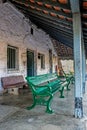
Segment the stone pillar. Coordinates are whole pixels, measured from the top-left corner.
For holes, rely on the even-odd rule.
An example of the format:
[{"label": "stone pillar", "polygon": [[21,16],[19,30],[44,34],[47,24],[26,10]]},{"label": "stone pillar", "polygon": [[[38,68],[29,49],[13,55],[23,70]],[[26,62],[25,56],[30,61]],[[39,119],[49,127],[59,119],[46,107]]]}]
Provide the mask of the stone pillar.
[{"label": "stone pillar", "polygon": [[74,38],[73,36],[74,42],[74,59],[75,75],[75,113],[74,113],[76,118],[82,118],[83,116],[83,77],[82,79],[83,74],[82,70],[83,70],[82,64],[83,58],[82,60],[83,54],[83,49],[82,44],[83,46],[82,37],[83,39],[82,28],[81,20],[80,5],[80,1],[78,0],[70,0],[71,7],[73,15],[73,30]]},{"label": "stone pillar", "polygon": [[85,85],[86,82],[86,78],[85,80],[86,74],[86,56],[85,51],[84,42],[82,38],[82,78],[83,82],[82,80],[83,84],[83,95],[85,92],[85,87],[86,83]]},{"label": "stone pillar", "polygon": [[83,105],[82,101],[83,93],[83,84],[82,80],[83,82],[82,76],[83,72],[82,74],[82,36],[81,21],[81,17],[80,13],[74,13],[73,16],[73,25],[74,39],[74,59],[75,63],[74,61],[75,65],[75,117],[78,118],[82,118],[83,116]]}]

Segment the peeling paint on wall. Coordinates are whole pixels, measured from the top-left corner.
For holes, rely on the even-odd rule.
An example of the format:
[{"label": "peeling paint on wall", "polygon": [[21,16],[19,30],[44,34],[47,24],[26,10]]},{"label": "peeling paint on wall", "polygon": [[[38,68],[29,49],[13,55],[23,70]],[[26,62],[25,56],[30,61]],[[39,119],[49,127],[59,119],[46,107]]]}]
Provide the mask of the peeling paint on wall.
[{"label": "peeling paint on wall", "polygon": [[[27,49],[30,49],[34,51],[35,53],[35,62],[38,62],[34,64],[37,70],[37,74],[49,73],[49,49],[51,49],[53,54],[56,55],[56,53],[53,46],[52,42],[48,34],[46,34],[43,30],[39,29],[34,25],[33,24],[29,19],[26,19],[24,15],[15,8],[14,7],[14,6],[8,3],[3,3],[5,4],[0,4],[0,78],[5,76],[14,75],[18,75],[22,74],[25,77],[27,74],[27,54],[26,56]],[[17,70],[12,71],[8,71],[7,66],[7,46],[10,45],[18,48],[18,57],[19,69]],[[38,51],[40,54],[40,52],[45,55],[45,66],[46,66],[44,70],[40,69],[39,62],[37,57]],[[31,27],[33,28],[33,36],[30,31]],[[57,61],[55,61],[53,66],[55,69],[55,66],[57,63]],[[2,90],[1,81],[0,83],[0,91]],[[54,72],[56,70],[54,69],[53,69]]]}]

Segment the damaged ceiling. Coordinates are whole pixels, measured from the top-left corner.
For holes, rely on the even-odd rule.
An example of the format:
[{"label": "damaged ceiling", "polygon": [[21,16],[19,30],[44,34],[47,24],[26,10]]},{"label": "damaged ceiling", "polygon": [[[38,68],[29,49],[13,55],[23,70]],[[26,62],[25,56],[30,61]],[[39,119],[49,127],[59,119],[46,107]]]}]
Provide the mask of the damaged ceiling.
[{"label": "damaged ceiling", "polygon": [[57,54],[60,58],[61,59],[65,60],[66,59],[73,59],[73,49],[69,47],[64,44],[61,44],[63,43],[56,41],[58,40],[52,40],[53,42],[54,47],[57,53]]},{"label": "damaged ceiling", "polygon": [[[10,0],[13,4],[25,14],[25,16],[29,18],[33,23],[37,25],[38,28],[41,28],[46,32],[54,39],[55,39],[54,45],[56,49],[57,51],[58,49],[58,55],[62,57],[66,56],[65,57],[73,55],[73,23],[72,12],[71,7],[70,0]],[[81,11],[82,27],[83,34],[85,46],[87,48],[87,14],[87,0],[82,0],[79,2]],[[61,47],[61,51],[60,49]]]}]

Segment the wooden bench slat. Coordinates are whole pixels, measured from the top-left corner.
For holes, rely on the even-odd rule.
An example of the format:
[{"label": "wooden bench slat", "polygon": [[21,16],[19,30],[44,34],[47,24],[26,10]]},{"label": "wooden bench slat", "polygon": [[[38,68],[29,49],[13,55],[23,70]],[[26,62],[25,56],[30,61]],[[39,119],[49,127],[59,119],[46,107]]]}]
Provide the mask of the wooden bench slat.
[{"label": "wooden bench slat", "polygon": [[[70,80],[66,80],[66,78],[63,80],[62,81],[56,73],[52,73],[50,74],[39,75],[31,77],[26,77],[27,82],[32,91],[33,98],[34,102],[32,106],[28,107],[28,109],[32,109],[36,104],[46,105],[47,106],[46,111],[46,112],[51,113],[53,112],[51,108],[50,107],[50,103],[52,99],[55,92],[59,91],[60,93],[60,97],[63,98],[64,98],[63,91],[64,91],[64,87],[68,88],[69,84],[70,84]],[[44,99],[47,97],[49,97],[48,99]]]}]

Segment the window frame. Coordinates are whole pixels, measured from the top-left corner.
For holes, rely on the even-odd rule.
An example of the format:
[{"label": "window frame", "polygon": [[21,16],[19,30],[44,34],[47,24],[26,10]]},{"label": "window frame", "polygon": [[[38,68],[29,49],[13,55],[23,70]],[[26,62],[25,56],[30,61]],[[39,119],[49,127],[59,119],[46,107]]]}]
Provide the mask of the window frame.
[{"label": "window frame", "polygon": [[[18,62],[18,48],[10,45],[8,45],[7,48],[7,70],[10,71],[14,71],[19,69]],[[12,55],[10,54],[12,53]],[[9,49],[9,50],[8,51],[8,49]],[[11,52],[8,52],[9,51]],[[12,51],[13,51],[14,52],[12,52]],[[11,58],[10,56],[11,55]],[[14,56],[16,57],[13,57]],[[14,58],[14,59],[13,60],[13,58]]]},{"label": "window frame", "polygon": [[41,69],[45,69],[45,55],[41,53],[38,53],[38,59],[40,59],[40,65]]}]

